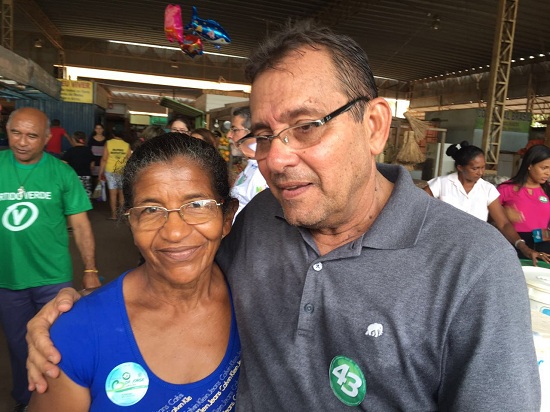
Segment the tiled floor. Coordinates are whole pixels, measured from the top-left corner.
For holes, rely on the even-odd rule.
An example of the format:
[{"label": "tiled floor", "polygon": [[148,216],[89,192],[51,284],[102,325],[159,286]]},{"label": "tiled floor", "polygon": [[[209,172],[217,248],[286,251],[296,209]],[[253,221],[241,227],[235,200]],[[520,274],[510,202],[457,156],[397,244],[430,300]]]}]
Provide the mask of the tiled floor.
[{"label": "tiled floor", "polygon": [[[113,279],[126,270],[136,265],[138,261],[138,254],[133,244],[129,228],[124,224],[107,220],[109,214],[107,205],[103,202],[94,202],[94,210],[90,211],[89,215],[93,228],[96,241],[96,255],[97,265],[101,275],[105,278],[104,283]],[[10,395],[11,385],[11,375],[7,350],[5,339],[0,327],[0,412],[10,412],[14,406]],[[71,253],[73,257],[74,274],[82,273],[82,264],[77,250],[73,240],[71,240]],[[79,280],[75,280],[76,286],[80,288]]]}]

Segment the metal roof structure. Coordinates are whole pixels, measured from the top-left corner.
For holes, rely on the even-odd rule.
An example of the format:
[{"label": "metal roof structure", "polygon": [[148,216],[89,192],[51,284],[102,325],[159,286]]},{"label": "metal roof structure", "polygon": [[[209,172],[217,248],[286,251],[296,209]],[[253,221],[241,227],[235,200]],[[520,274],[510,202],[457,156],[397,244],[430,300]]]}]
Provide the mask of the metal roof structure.
[{"label": "metal roof structure", "polygon": [[[488,71],[493,48],[498,0],[307,0],[251,1],[236,0],[212,1],[204,0],[181,5],[183,24],[190,20],[192,7],[196,5],[199,17],[217,21],[231,37],[231,43],[218,50],[205,41],[205,52],[237,56],[241,58],[207,54],[191,58],[178,50],[156,49],[112,42],[129,42],[174,47],[166,38],[164,31],[164,9],[169,2],[154,0],[13,0],[15,10],[13,22],[13,51],[46,67],[53,63],[112,68],[120,70],[202,79],[243,82],[242,69],[246,58],[259,41],[290,19],[316,18],[334,29],[355,39],[368,53],[374,75],[393,83],[397,91],[404,89],[414,81],[427,82],[443,78],[474,75]],[[550,61],[550,0],[519,0],[513,55],[516,67]],[[176,89],[161,90],[158,86],[150,88],[152,92],[171,97],[192,100],[198,96],[195,91]],[[147,90],[127,89],[121,84],[110,84],[110,90],[121,93],[146,93]],[[38,39],[44,47],[33,47]]]}]

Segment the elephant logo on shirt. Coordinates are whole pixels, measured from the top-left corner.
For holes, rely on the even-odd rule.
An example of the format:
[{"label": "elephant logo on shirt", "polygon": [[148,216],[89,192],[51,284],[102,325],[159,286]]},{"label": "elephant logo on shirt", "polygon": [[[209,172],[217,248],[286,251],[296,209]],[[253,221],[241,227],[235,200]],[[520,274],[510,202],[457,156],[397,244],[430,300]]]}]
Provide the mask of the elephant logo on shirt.
[{"label": "elephant logo on shirt", "polygon": [[365,335],[369,336],[378,337],[382,335],[383,333],[383,325],[379,323],[374,323],[369,325],[365,334]]}]

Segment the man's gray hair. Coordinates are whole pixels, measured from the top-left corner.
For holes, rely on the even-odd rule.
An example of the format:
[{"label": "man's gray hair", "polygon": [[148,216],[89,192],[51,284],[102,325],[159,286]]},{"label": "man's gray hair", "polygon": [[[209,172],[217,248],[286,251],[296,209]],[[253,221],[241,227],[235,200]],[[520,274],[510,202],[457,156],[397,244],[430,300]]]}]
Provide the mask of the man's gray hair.
[{"label": "man's gray hair", "polygon": [[248,129],[250,130],[251,126],[251,114],[250,107],[249,106],[245,106],[241,107],[235,108],[232,114],[233,117],[238,116],[242,117],[244,119],[243,126]]}]

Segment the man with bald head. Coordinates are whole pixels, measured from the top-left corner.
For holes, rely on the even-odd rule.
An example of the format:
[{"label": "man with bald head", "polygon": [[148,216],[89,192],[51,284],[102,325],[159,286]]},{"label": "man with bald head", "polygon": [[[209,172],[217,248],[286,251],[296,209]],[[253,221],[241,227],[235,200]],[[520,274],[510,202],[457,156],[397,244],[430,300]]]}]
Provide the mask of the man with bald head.
[{"label": "man with bald head", "polygon": [[17,404],[15,410],[24,410],[30,398],[27,384],[25,363],[27,355],[25,338],[26,324],[46,302],[56,295],[61,288],[71,285],[73,274],[67,229],[67,220],[73,228],[74,237],[84,263],[83,284],[85,289],[100,286],[95,263],[95,245],[91,226],[86,212],[91,209],[91,204],[73,168],[43,151],[51,136],[49,119],[42,111],[32,108],[20,108],[11,114],[6,126],[10,149],[0,152],[0,260],[2,267],[0,274],[0,321],[8,342],[13,382],[12,395]]}]

